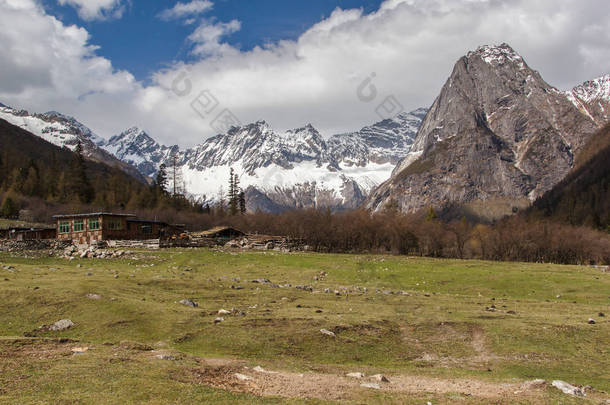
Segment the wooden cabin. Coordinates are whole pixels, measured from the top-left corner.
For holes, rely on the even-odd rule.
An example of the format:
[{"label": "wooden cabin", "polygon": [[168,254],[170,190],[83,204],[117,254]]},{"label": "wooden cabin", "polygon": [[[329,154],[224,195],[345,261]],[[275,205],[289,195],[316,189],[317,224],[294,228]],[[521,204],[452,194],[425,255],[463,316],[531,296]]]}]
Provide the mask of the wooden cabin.
[{"label": "wooden cabin", "polygon": [[98,212],[98,213],[59,215],[53,217],[56,221],[56,227],[57,239],[62,240],[71,240],[77,243],[83,244],[106,240],[136,240],[157,239],[170,236],[179,231],[175,228],[161,221],[139,220],[132,214],[122,214]]}]

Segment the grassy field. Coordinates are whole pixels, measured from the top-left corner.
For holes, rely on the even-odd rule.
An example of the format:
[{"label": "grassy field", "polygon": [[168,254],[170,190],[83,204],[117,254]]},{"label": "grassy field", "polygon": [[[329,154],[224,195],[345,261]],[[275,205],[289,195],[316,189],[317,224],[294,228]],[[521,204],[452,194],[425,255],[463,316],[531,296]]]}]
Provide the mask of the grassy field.
[{"label": "grassy field", "polygon": [[[27,258],[0,253],[0,403],[108,404],[145,403],[156,404],[245,403],[434,403],[601,403],[610,397],[610,275],[594,268],[558,265],[447,260],[370,255],[334,255],[263,252],[228,252],[212,250],[166,250],[157,252],[139,251],[119,259],[82,259],[70,261],[53,257]],[[569,396],[549,385],[554,379],[593,387],[584,399]],[[348,372],[383,373],[391,382],[378,384],[380,389],[360,386],[369,380],[344,377]],[[71,319],[75,325],[66,331],[53,332],[44,327],[62,319]],[[200,304],[194,308],[178,303],[187,297]],[[532,379],[546,379],[549,384],[529,386]],[[336,337],[324,336],[319,329],[333,331]],[[235,310],[233,314],[218,315],[219,309]],[[241,382],[234,373],[246,375],[250,379]],[[252,370],[255,365],[277,374]],[[270,279],[270,283],[253,283],[260,278]],[[311,285],[313,292],[294,287]],[[79,354],[74,349],[88,348]],[[220,316],[225,321],[213,323]]]}]

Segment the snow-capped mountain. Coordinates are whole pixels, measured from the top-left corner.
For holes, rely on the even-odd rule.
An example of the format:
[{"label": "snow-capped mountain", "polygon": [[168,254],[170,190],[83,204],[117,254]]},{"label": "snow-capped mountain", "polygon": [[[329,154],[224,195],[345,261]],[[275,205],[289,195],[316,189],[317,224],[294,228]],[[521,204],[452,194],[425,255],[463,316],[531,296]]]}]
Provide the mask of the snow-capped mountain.
[{"label": "snow-capped mountain", "polygon": [[29,132],[40,137],[48,142],[60,147],[65,147],[73,151],[80,141],[85,156],[89,159],[105,163],[112,166],[117,166],[129,174],[140,179],[145,180],[144,176],[135,168],[119,159],[99,146],[106,141],[95,134],[87,127],[74,118],[54,111],[32,114],[25,110],[18,110],[1,104],[0,109],[0,118]]},{"label": "snow-capped mountain", "polygon": [[387,119],[363,128],[358,132],[336,135],[330,138],[328,143],[333,157],[346,164],[352,164],[362,166],[371,162],[382,164],[389,162],[395,164],[408,154],[413,143],[418,130],[428,110],[424,108],[420,108],[411,112],[402,112],[393,119]]},{"label": "snow-capped mountain", "polygon": [[144,174],[152,177],[162,163],[168,163],[170,156],[175,156],[179,163],[184,185],[189,194],[207,201],[218,199],[222,189],[226,190],[231,167],[239,175],[241,187],[246,190],[250,208],[276,211],[280,209],[323,206],[337,209],[357,207],[373,188],[388,178],[395,164],[407,154],[426,110],[419,109],[409,113],[403,113],[392,119],[384,120],[353,133],[336,135],[326,139],[311,125],[284,132],[276,132],[264,120],[231,129],[226,133],[208,139],[194,147],[180,151],[176,146],[168,147],[159,144],[143,131],[137,128],[132,128],[101,144],[105,149],[124,161],[135,166]]},{"label": "snow-capped mountain", "polygon": [[610,120],[610,73],[577,86],[566,95],[579,110],[588,116],[599,125],[602,125]]},{"label": "snow-capped mountain", "polygon": [[97,144],[119,159],[137,168],[142,175],[152,177],[157,173],[160,163],[169,161],[170,156],[179,152],[178,146],[171,146],[171,147],[160,145],[144,131],[137,127],[133,127],[117,135],[113,136],[108,141],[104,140]]}]

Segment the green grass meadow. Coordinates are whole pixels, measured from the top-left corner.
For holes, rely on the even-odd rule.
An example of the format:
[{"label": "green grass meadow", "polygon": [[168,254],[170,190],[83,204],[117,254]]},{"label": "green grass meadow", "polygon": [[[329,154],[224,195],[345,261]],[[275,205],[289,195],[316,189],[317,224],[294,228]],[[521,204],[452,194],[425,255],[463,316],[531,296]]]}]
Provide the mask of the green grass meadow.
[{"label": "green grass meadow", "polygon": [[[321,399],[266,397],[194,383],[185,376],[209,359],[236,359],[247,365],[296,372],[344,373],[356,370],[368,374],[383,373],[508,382],[555,378],[579,385],[591,385],[601,397],[610,389],[610,275],[592,267],[449,260],[396,256],[224,251],[203,249],[139,251],[119,259],[64,259],[52,257],[26,258],[0,253],[0,309],[0,403],[39,404],[149,403],[153,404],[250,403],[326,403]],[[455,397],[423,393],[411,395],[359,391],[345,401],[356,403],[455,403]],[[549,386],[540,403],[582,403]],[[57,333],[39,328],[61,319],[71,319],[76,326]],[[176,355],[176,361],[162,361],[137,347],[148,347]],[[234,308],[245,314],[225,315],[225,322],[214,324],[218,310]],[[187,297],[200,304],[194,309],[177,303]],[[89,346],[88,352],[74,356],[70,350],[76,346]],[[459,403],[486,403],[475,397],[461,397]],[[335,340],[319,333],[322,327],[336,333]],[[251,281],[263,277],[283,288]],[[298,289],[297,285],[313,286],[314,292]],[[99,300],[87,298],[86,294],[100,294]]]}]

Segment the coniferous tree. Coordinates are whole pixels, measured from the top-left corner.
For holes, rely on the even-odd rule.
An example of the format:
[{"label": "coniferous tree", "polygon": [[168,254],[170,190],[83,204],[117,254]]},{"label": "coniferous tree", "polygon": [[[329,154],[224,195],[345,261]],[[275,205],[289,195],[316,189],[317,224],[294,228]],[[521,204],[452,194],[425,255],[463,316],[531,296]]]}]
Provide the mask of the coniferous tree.
[{"label": "coniferous tree", "polygon": [[230,169],[229,190],[228,198],[229,200],[229,211],[230,215],[235,216],[238,212],[238,177],[234,172],[233,168]]},{"label": "coniferous tree", "polygon": [[168,182],[167,177],[167,171],[166,166],[163,162],[159,168],[159,170],[156,177],[155,182],[156,187],[162,192],[160,193],[164,193],[166,192],[167,182]]},{"label": "coniferous tree", "polygon": [[243,190],[241,191],[240,191],[238,196],[239,206],[239,210],[242,215],[245,215],[247,210],[246,209],[246,203],[245,194]]},{"label": "coniferous tree", "polygon": [[95,191],[90,182],[87,176],[86,169],[86,165],[80,141],[79,141],[74,151],[75,153],[74,159],[72,164],[71,183],[72,186],[70,191],[73,195],[77,196],[81,203],[90,203],[95,198]]},{"label": "coniferous tree", "polygon": [[7,196],[4,201],[0,210],[0,214],[2,217],[9,218],[14,218],[18,216],[19,212],[19,208],[16,203],[11,196]]}]

